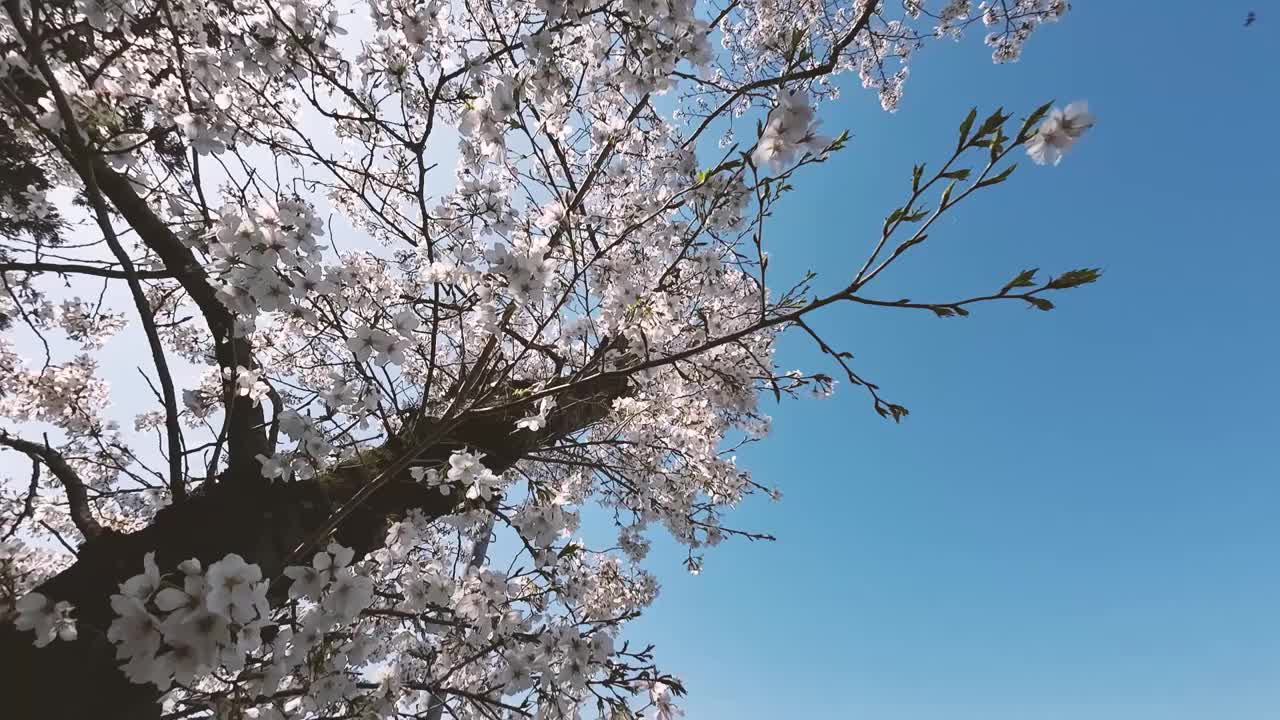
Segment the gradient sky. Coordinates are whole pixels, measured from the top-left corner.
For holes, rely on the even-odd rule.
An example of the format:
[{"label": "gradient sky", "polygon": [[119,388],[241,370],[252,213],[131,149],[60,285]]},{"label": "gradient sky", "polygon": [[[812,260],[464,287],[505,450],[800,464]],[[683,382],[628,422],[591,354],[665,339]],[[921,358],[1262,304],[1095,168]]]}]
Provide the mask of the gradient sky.
[{"label": "gradient sky", "polygon": [[[833,400],[768,403],[777,428],[769,440],[739,457],[760,481],[783,488],[783,503],[750,502],[733,517],[738,526],[778,534],[776,544],[731,543],[709,553],[702,576],[681,573],[677,551],[659,542],[649,564],[662,578],[663,594],[631,636],[658,643],[659,659],[693,691],[685,704],[692,719],[863,718],[870,720],[1223,720],[1275,718],[1280,709],[1280,480],[1275,279],[1280,251],[1273,217],[1280,177],[1276,124],[1280,103],[1280,3],[1142,1],[1078,2],[1064,22],[1038,30],[1020,64],[993,67],[979,37],[930,44],[915,62],[900,112],[882,114],[873,95],[848,83],[842,100],[823,109],[827,130],[851,129],[855,141],[833,161],[802,177],[771,225],[774,281],[819,269],[818,289],[846,283],[884,216],[902,198],[913,162],[935,161],[953,145],[956,126],[970,106],[1010,108],[1020,116],[1047,99],[1088,99],[1100,122],[1057,169],[1022,164],[1009,182],[952,215],[910,259],[866,292],[886,299],[952,300],[997,288],[1023,268],[1104,267],[1101,283],[1054,297],[1060,309],[1046,314],[1014,304],[979,306],[970,318],[942,320],[912,311],[841,307],[816,321],[832,342],[855,353],[857,368],[913,412],[899,427],[878,418],[860,391],[843,384]],[[810,346],[793,335],[782,355],[783,365],[831,371]],[[1242,28],[1248,10],[1257,10],[1258,23]]]}]

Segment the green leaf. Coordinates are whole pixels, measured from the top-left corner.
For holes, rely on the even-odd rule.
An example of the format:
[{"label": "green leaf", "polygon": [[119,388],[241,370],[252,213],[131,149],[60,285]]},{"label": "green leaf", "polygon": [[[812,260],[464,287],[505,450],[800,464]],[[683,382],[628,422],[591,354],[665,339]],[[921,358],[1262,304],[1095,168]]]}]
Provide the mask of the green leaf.
[{"label": "green leaf", "polygon": [[956,186],[958,181],[953,180],[948,185],[943,192],[941,197],[940,206],[941,208],[945,208],[948,206],[948,202],[953,191]]},{"label": "green leaf", "polygon": [[929,215],[929,209],[921,209],[916,212],[906,215],[901,218],[903,222],[919,222]]},{"label": "green leaf", "polygon": [[1016,162],[998,174],[980,181],[976,186],[978,188],[986,187],[1001,183],[1009,177],[1016,167]]},{"label": "green leaf", "polygon": [[1050,289],[1067,289],[1077,287],[1097,281],[1101,274],[1101,270],[1097,268],[1084,268],[1067,272],[1060,276],[1051,280],[1046,287]]},{"label": "green leaf", "polygon": [[999,294],[1004,295],[1014,288],[1026,287],[1030,287],[1034,286],[1034,277],[1038,272],[1040,268],[1031,268],[1033,269],[1024,270],[1002,288]]},{"label": "green leaf", "polygon": [[920,164],[913,167],[912,182],[912,186],[913,192],[919,192],[920,183],[925,168],[925,164]]},{"label": "green leaf", "polygon": [[907,416],[910,412],[903,406],[877,400],[875,407],[876,412],[882,417],[888,418],[890,415],[895,422],[900,422],[901,418]]},{"label": "green leaf", "polygon": [[940,177],[949,179],[960,180],[966,180],[969,176],[971,172],[968,168],[964,169],[956,170],[940,174]]},{"label": "green leaf", "polygon": [[1054,304],[1049,300],[1035,296],[1024,298],[1025,300],[1036,308],[1043,311],[1048,311],[1054,309]]},{"label": "green leaf", "polygon": [[965,119],[961,124],[959,130],[960,139],[957,148],[957,152],[964,148],[968,139],[970,130],[977,117],[977,110],[975,106],[968,114]]},{"label": "green leaf", "polygon": [[1004,124],[1011,116],[1003,114],[1003,108],[998,108],[994,113],[987,118],[977,132],[977,137],[984,137],[994,132]]},{"label": "green leaf", "polygon": [[991,140],[990,151],[990,157],[992,163],[996,162],[999,158],[1003,150],[1003,142],[1008,139],[1004,134],[1002,128],[997,128]]},{"label": "green leaf", "polygon": [[1027,117],[1020,129],[1017,142],[1021,143],[1029,140],[1033,132],[1034,128],[1047,113],[1052,106],[1054,101],[1050,101],[1036,109],[1031,115]]},{"label": "green leaf", "polygon": [[959,306],[936,305],[928,307],[940,318],[945,318],[959,316],[969,316],[969,310]]}]

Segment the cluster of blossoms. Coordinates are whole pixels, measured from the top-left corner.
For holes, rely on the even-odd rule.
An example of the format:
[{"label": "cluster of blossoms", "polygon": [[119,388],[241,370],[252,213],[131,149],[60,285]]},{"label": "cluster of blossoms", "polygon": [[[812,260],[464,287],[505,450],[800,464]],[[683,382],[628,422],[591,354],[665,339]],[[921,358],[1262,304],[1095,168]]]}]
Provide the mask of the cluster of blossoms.
[{"label": "cluster of blossoms", "polygon": [[[375,688],[360,682],[372,674],[371,659],[387,657],[373,648],[374,624],[386,625],[385,617],[421,618],[430,627],[429,617],[454,619],[438,628],[435,666],[461,668],[467,685],[498,687],[504,697],[553,688],[578,696],[607,671],[617,651],[612,633],[589,629],[595,622],[628,614],[653,598],[652,580],[636,586],[640,594],[617,592],[626,575],[614,559],[583,557],[581,546],[570,543],[553,553],[550,549],[576,527],[576,517],[557,506],[522,509],[515,521],[528,541],[546,549],[538,574],[509,575],[490,569],[470,569],[457,578],[436,563],[413,563],[429,533],[421,516],[394,524],[373,563],[392,568],[409,561],[416,569],[388,576],[380,590],[369,572],[373,566],[353,567],[353,550],[332,543],[308,565],[285,568],[293,608],[286,618],[276,617],[272,640],[263,642],[266,585],[256,568],[231,555],[202,572],[194,561],[181,564],[181,587],[160,574],[148,555],[144,573],[126,581],[111,602],[117,616],[108,633],[131,681],[167,688],[174,680],[192,688],[228,688],[218,677],[252,667],[244,689],[259,697],[281,693],[288,702],[267,703],[252,709],[262,717],[281,717],[347,703],[371,717],[386,717],[415,705],[400,694],[415,665],[403,660],[382,668]],[[560,617],[547,612],[528,612],[534,599],[550,592],[573,598],[579,615]],[[470,664],[462,659],[474,653],[477,643],[494,643],[501,648],[494,664]],[[655,705],[672,714],[678,712],[662,687],[650,687]],[[401,598],[394,608],[374,608],[377,596]],[[407,641],[402,633],[393,633],[393,646]]]},{"label": "cluster of blossoms", "polygon": [[106,634],[116,648],[116,658],[125,661],[121,669],[133,683],[152,683],[164,691],[175,681],[184,685],[220,666],[235,671],[243,668],[245,656],[261,644],[261,629],[269,621],[268,584],[257,565],[247,563],[239,555],[231,554],[203,569],[197,559],[186,560],[178,566],[180,578],[161,576],[152,552],[144,558],[144,571],[121,584],[119,593],[110,598],[115,617]]},{"label": "cluster of blossoms", "polygon": [[502,485],[502,480],[480,461],[483,455],[464,451],[458,451],[451,454],[447,471],[442,478],[438,470],[422,467],[413,467],[410,471],[415,480],[431,486],[438,486],[444,494],[450,492],[451,487],[462,488],[467,500],[481,499],[488,501],[492,499],[494,491]]},{"label": "cluster of blossoms", "polygon": [[[469,220],[467,227],[473,228],[482,234],[490,234],[501,235],[512,231],[516,223],[517,215],[511,204],[510,193],[510,185],[497,177],[482,177],[468,169],[462,177],[451,201],[454,211],[463,215]],[[451,214],[446,210],[443,215]]]},{"label": "cluster of blossoms", "polygon": [[517,235],[510,248],[504,244],[497,245],[485,255],[490,264],[490,271],[502,277],[513,298],[521,302],[537,303],[541,301],[546,287],[553,275],[556,265],[549,256],[549,240],[545,237],[534,237]]},{"label": "cluster of blossoms", "polygon": [[14,622],[16,628],[25,631],[33,631],[35,635],[34,643],[36,647],[44,647],[55,639],[74,641],[78,635],[75,621],[71,616],[74,607],[66,601],[53,601],[41,593],[33,592],[22,597],[15,605],[16,615]]},{"label": "cluster of blossoms", "polygon": [[560,502],[553,502],[543,505],[532,505],[524,509],[514,518],[513,525],[520,535],[535,548],[550,548],[563,537],[578,530],[579,516]]},{"label": "cluster of blossoms", "polygon": [[270,457],[260,455],[256,458],[262,463],[262,474],[264,478],[287,481],[291,478],[306,479],[314,477],[317,471],[326,465],[333,448],[323,432],[312,423],[308,417],[291,410],[286,410],[278,417],[279,431],[296,442],[296,451],[288,454],[283,453]]},{"label": "cluster of blossoms", "polygon": [[[372,642],[352,637],[315,655],[330,631],[351,624],[373,601],[373,581],[350,566],[353,550],[334,544],[316,555],[310,567],[289,567],[284,573],[294,580],[289,595],[303,604],[297,622],[282,626],[272,623],[267,598],[268,584],[258,567],[231,553],[205,570],[195,559],[181,563],[175,575],[161,575],[151,552],[144,558],[144,572],[125,581],[110,601],[115,617],[107,631],[126,676],[135,683],[152,684],[165,691],[175,682],[193,688],[217,683],[215,669],[235,674],[250,665],[255,669],[253,690],[271,695],[289,675],[305,679],[311,693],[299,702],[315,709],[354,695],[357,686],[349,666],[362,666],[370,652]],[[75,625],[68,620],[66,603],[54,605],[33,592],[19,601],[18,628],[36,630],[38,647],[54,636],[75,639]],[[280,717],[272,705],[257,709],[258,717]],[[269,643],[263,643],[262,632],[270,622],[275,633]],[[394,701],[385,711],[394,711]]]},{"label": "cluster of blossoms", "polygon": [[26,218],[41,220],[48,218],[55,212],[55,208],[49,200],[46,192],[33,185],[29,185],[18,194],[0,196],[0,215],[15,219]]},{"label": "cluster of blossoms", "polygon": [[790,91],[778,94],[775,108],[771,110],[752,157],[754,163],[759,167],[769,166],[776,172],[793,163],[800,152],[820,153],[830,145],[831,139],[816,135],[817,120],[807,94]]},{"label": "cluster of blossoms", "polygon": [[63,300],[58,309],[57,322],[71,340],[80,342],[82,350],[88,351],[100,349],[104,343],[126,326],[127,320],[124,314],[103,311],[95,305],[76,298]]},{"label": "cluster of blossoms", "polygon": [[4,370],[4,377],[0,378],[0,414],[14,420],[47,422],[70,433],[101,433],[112,424],[101,415],[110,403],[109,386],[97,375],[98,361],[88,354],[79,355],[64,364],[37,369],[27,369],[15,355],[6,363],[4,341],[0,338],[0,370]]},{"label": "cluster of blossoms", "polygon": [[413,334],[420,324],[420,318],[411,310],[404,310],[391,317],[389,330],[366,325],[358,326],[345,344],[358,361],[365,362],[372,357],[376,365],[383,366],[390,364],[400,365],[405,362],[405,350],[414,344]]},{"label": "cluster of blossoms", "polygon": [[1040,24],[1059,20],[1070,9],[1067,0],[1017,0],[1011,3],[985,0],[978,7],[984,25],[991,27],[1004,27],[1003,31],[990,32],[985,38],[986,44],[993,48],[993,59],[997,62],[1013,62],[1019,59],[1025,44],[1032,33]]},{"label": "cluster of blossoms", "polygon": [[993,49],[993,60],[997,63],[1017,61],[1027,40],[1040,24],[1059,20],[1070,9],[1067,0],[984,0],[976,5],[972,0],[948,0],[936,9],[929,8],[924,0],[904,0],[904,8],[910,18],[918,19],[927,14],[935,23],[934,35],[938,37],[948,36],[959,38],[967,26],[979,18],[984,26],[1002,28],[986,35],[984,42]]},{"label": "cluster of blossoms", "polygon": [[246,213],[234,208],[223,209],[216,231],[211,234],[207,251],[214,261],[211,271],[219,280],[219,295],[223,302],[245,319],[250,320],[260,312],[287,311],[297,308],[297,302],[311,294],[322,295],[336,290],[336,284],[324,275],[319,265],[322,254],[317,241],[325,233],[309,204],[295,199],[285,199],[274,205],[264,203]]},{"label": "cluster of blossoms", "polygon": [[[99,350],[109,340],[128,324],[126,315],[105,309],[101,301],[90,302],[78,297],[65,298],[56,304],[49,301],[47,297],[29,287],[24,287],[31,299],[24,303],[21,311],[23,318],[31,327],[44,330],[56,327],[63,332],[68,340],[80,343],[80,349],[85,352]],[[19,312],[10,294],[0,295],[0,315]]]},{"label": "cluster of blossoms", "polygon": [[[936,36],[952,35],[957,36],[962,32],[963,22],[969,18],[972,11],[973,3],[969,0],[951,0],[936,13],[937,24],[935,31]],[[919,13],[921,3],[914,1],[915,12]]]},{"label": "cluster of blossoms", "polygon": [[285,575],[294,581],[290,588],[290,596],[305,598],[319,605],[326,615],[316,619],[316,626],[327,626],[336,623],[350,624],[373,601],[373,584],[369,577],[356,571],[351,565],[354,554],[352,550],[331,542],[326,550],[316,554],[310,567],[294,566],[285,569]]},{"label": "cluster of blossoms", "polygon": [[508,120],[518,109],[515,95],[518,87],[514,78],[504,77],[498,79],[487,95],[472,103],[472,108],[463,113],[459,126],[459,133],[479,141],[487,154],[499,152],[502,146]]},{"label": "cluster of blossoms", "polygon": [[183,389],[182,401],[190,419],[197,421],[209,417],[221,404],[224,392],[224,383],[230,379],[230,371],[226,369],[220,371],[216,368],[209,368],[202,374],[198,387],[191,389]]}]

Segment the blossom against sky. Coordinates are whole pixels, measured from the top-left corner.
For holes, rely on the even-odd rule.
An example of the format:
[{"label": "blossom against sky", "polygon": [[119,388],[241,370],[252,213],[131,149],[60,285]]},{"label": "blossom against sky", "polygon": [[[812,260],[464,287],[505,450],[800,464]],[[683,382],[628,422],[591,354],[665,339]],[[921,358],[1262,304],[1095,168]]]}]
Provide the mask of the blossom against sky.
[{"label": "blossom against sky", "polygon": [[[1280,150],[1269,142],[1279,102],[1273,74],[1280,61],[1280,15],[1254,3],[1075,2],[1067,19],[1038,33],[1018,64],[992,67],[981,47],[937,44],[917,58],[898,113],[885,115],[872,98],[850,86],[822,115],[824,133],[852,130],[849,149],[815,171],[772,220],[791,237],[773,272],[836,277],[853,265],[885,214],[900,201],[913,163],[936,161],[953,143],[956,124],[970,106],[1019,108],[1085,98],[1099,121],[1056,169],[1021,161],[1013,182],[933,233],[936,244],[879,288],[883,296],[933,300],[1003,282],[1023,268],[1099,264],[1105,276],[1046,315],[1021,307],[987,307],[965,319],[843,310],[817,323],[847,345],[870,377],[913,412],[900,426],[883,422],[847,384],[829,401],[775,405],[771,440],[739,456],[761,483],[783,488],[781,504],[759,499],[737,511],[739,526],[774,533],[777,543],[731,542],[708,553],[700,576],[664,574],[662,595],[632,633],[656,643],[663,658],[696,692],[682,704],[696,719],[861,718],[868,720],[1252,720],[1272,717],[1280,700],[1279,486],[1274,273],[1280,254],[1268,209],[1280,184]],[[811,368],[818,359],[799,339],[783,343],[782,362]],[[658,541],[651,558],[674,567],[684,556]],[[1260,19],[1242,28],[1248,10]]]}]

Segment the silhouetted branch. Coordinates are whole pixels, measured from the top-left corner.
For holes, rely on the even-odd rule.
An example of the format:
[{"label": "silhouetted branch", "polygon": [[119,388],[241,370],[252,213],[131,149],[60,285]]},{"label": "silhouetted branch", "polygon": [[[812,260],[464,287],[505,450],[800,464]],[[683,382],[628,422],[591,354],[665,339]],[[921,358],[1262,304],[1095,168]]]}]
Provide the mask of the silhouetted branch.
[{"label": "silhouetted branch", "polygon": [[77,473],[67,462],[63,456],[47,444],[40,444],[11,435],[0,429],[0,445],[4,445],[24,453],[33,459],[44,463],[64,487],[68,498],[71,518],[76,527],[86,539],[92,539],[102,534],[102,528],[92,514],[85,486]]}]

